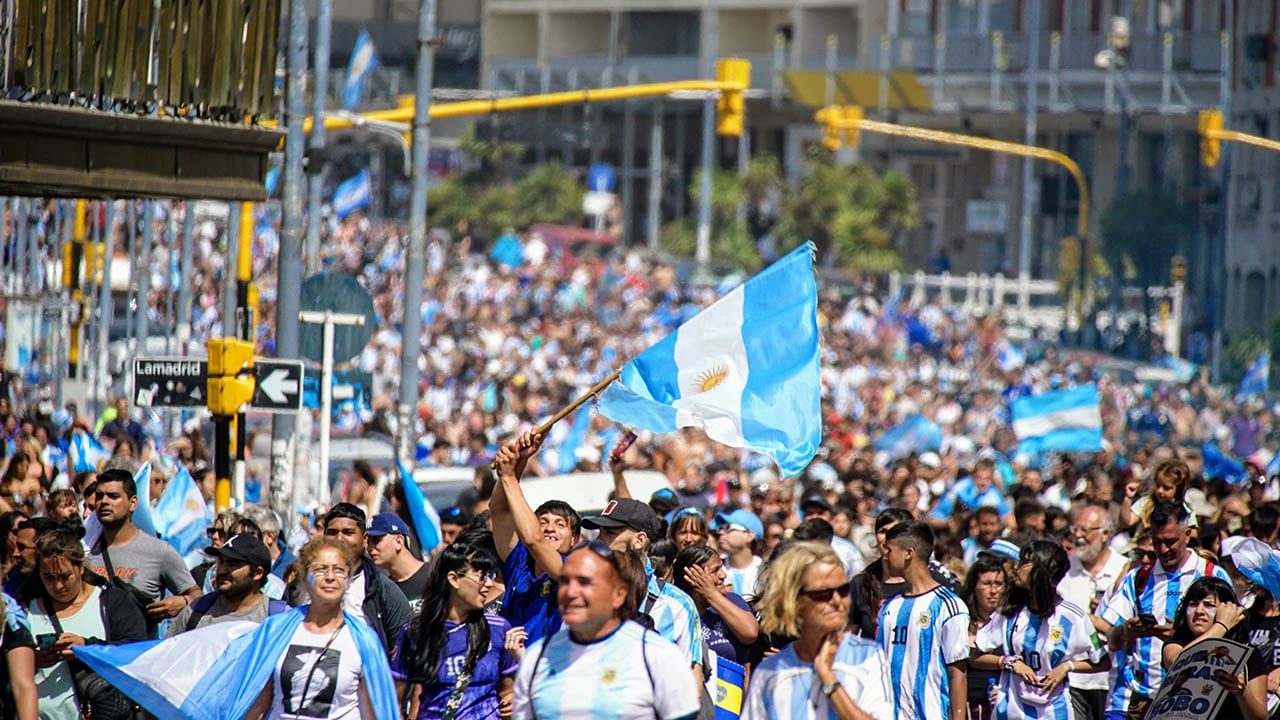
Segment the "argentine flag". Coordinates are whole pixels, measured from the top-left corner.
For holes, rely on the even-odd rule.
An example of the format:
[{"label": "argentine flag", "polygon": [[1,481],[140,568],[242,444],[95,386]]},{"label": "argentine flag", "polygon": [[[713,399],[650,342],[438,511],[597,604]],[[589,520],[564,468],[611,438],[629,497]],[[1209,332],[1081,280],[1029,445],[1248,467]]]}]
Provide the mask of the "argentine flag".
[{"label": "argentine flag", "polygon": [[1018,453],[1024,455],[1038,455],[1047,451],[1074,452],[1096,452],[1102,450],[1102,428],[1097,387],[1091,383],[1074,388],[1049,392],[1017,399],[1010,406],[1013,428],[1019,442]]},{"label": "argentine flag", "polygon": [[96,472],[101,463],[110,458],[110,454],[98,441],[94,436],[85,431],[77,430],[73,432],[68,450],[70,469],[70,474],[85,472]]},{"label": "argentine flag", "polygon": [[332,207],[335,214],[341,219],[353,212],[368,207],[372,194],[370,174],[366,168],[337,186],[332,201]]},{"label": "argentine flag", "polygon": [[[117,645],[84,645],[74,647],[75,656],[159,720],[221,720],[244,717],[278,667],[305,615],[306,607],[270,616],[260,625],[246,621],[226,622],[205,626],[162,641],[147,641]],[[360,656],[354,661],[361,669],[375,718],[399,718],[400,712],[387,658],[377,634],[359,618],[344,613],[345,623]]]},{"label": "argentine flag", "polygon": [[342,92],[343,105],[346,110],[353,111],[359,103],[365,78],[379,66],[379,59],[367,29],[362,29],[353,47],[352,53],[347,70],[346,78]]},{"label": "argentine flag", "polygon": [[1233,536],[1222,540],[1222,558],[1230,557],[1236,566],[1250,581],[1271,593],[1273,597],[1280,597],[1280,552],[1272,548],[1257,538]]},{"label": "argentine flag", "polygon": [[812,266],[813,245],[804,244],[735,289],[623,367],[619,379],[604,389],[598,411],[618,423],[664,434],[685,427],[701,427],[711,439],[730,446],[743,447],[770,455],[786,476],[798,475],[808,466],[821,442],[820,379],[816,284]]},{"label": "argentine flag", "polygon": [[213,520],[201,492],[184,464],[178,463],[177,475],[167,486],[152,512],[152,519],[162,538],[168,542],[191,567],[203,561],[202,551],[207,541],[206,532]]},{"label": "argentine flag", "polygon": [[412,522],[413,528],[423,555],[428,556],[441,542],[442,537],[440,519],[436,510],[422,492],[407,469],[398,458],[397,465],[401,480],[401,484]]},{"label": "argentine flag", "polygon": [[1269,352],[1263,351],[1249,367],[1242,378],[1235,395],[1236,402],[1267,393],[1269,389]]}]

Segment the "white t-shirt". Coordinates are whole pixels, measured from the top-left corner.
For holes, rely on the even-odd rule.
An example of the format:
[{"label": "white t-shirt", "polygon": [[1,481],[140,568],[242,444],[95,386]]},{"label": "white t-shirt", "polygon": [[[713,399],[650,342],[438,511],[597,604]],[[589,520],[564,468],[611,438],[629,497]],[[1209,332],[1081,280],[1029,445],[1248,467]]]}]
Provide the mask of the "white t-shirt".
[{"label": "white t-shirt", "polygon": [[668,720],[697,714],[700,706],[700,693],[686,657],[674,644],[633,621],[625,621],[608,637],[584,645],[573,640],[568,627],[526,649],[515,679],[513,719],[523,720],[556,718],[570,720],[607,717],[619,720]]},{"label": "white t-shirt", "polygon": [[762,558],[753,555],[750,563],[747,567],[739,569],[730,567],[727,557],[722,557],[727,582],[731,585],[733,592],[749,601],[756,597],[756,588],[759,575],[763,566]]},{"label": "white t-shirt", "polygon": [[345,624],[337,633],[314,634],[299,626],[277,665],[273,680],[273,698],[271,711],[268,717],[272,720],[360,720],[359,689],[363,674],[359,651]]},{"label": "white t-shirt", "polygon": [[[1109,556],[1096,576],[1089,574],[1077,558],[1071,556],[1068,572],[1059,583],[1058,592],[1064,600],[1086,610],[1090,608],[1091,600],[1095,597],[1099,599],[1096,609],[1101,610],[1115,585],[1128,566],[1125,557],[1111,550]],[[1108,671],[1093,673],[1070,673],[1069,683],[1071,687],[1082,689],[1109,689]]]}]

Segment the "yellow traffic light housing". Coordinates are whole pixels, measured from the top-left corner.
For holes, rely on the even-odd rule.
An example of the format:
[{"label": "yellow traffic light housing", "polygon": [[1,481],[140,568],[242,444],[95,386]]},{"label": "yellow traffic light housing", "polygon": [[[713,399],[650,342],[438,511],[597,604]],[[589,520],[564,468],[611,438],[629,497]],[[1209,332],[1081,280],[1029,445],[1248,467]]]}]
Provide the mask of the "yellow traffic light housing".
[{"label": "yellow traffic light housing", "polygon": [[1211,168],[1216,166],[1221,158],[1221,141],[1216,135],[1224,129],[1224,117],[1221,111],[1215,110],[1205,110],[1199,112],[1199,130],[1201,137],[1201,158],[1204,165]]},{"label": "yellow traffic light housing", "polygon": [[223,376],[233,376],[245,371],[251,371],[253,367],[254,351],[254,346],[252,342],[231,338],[213,338],[208,341],[208,373],[210,377]]},{"label": "yellow traffic light housing", "polygon": [[[743,130],[745,107],[745,98],[741,89],[729,90],[722,89],[717,104],[717,134],[724,136],[740,136]],[[744,88],[750,84],[750,61],[734,58],[717,59],[716,70],[716,78],[718,82],[739,83]]]},{"label": "yellow traffic light housing", "polygon": [[858,124],[864,117],[863,109],[859,106],[845,106],[833,105],[821,109],[817,112],[815,117],[818,123],[824,126],[823,138],[821,144],[829,151],[834,152],[843,146],[852,147],[857,147],[859,140],[859,131]]},{"label": "yellow traffic light housing", "polygon": [[863,109],[859,106],[845,106],[840,118],[843,129],[843,142],[847,147],[856,148],[859,142],[859,131],[858,122],[863,119]]},{"label": "yellow traffic light housing", "polygon": [[255,386],[253,377],[250,375],[241,377],[209,377],[207,385],[209,410],[213,415],[230,416],[236,415],[242,407],[250,403],[253,397]]}]

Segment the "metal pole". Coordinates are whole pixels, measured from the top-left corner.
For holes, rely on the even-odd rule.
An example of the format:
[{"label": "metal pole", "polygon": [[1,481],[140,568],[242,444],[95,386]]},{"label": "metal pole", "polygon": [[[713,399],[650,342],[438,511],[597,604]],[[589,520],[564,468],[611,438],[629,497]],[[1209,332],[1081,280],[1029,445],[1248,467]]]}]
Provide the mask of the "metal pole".
[{"label": "metal pole", "polygon": [[416,445],[414,416],[418,402],[418,360],[420,352],[422,291],[426,240],[427,191],[430,130],[430,98],[432,89],[433,49],[431,44],[436,28],[436,0],[420,0],[419,7],[415,111],[413,123],[409,245],[405,271],[401,365],[401,380],[397,413],[397,442],[400,458],[410,473],[414,470],[416,456]]},{"label": "metal pole", "polygon": [[[301,258],[302,229],[301,224],[302,202],[306,74],[307,68],[307,24],[309,3],[305,0],[289,0],[289,20],[286,95],[286,111],[287,129],[283,175],[282,229],[279,247],[277,275],[276,332],[276,356],[280,358],[297,358],[299,353],[299,314],[301,302],[302,267]],[[288,452],[294,428],[294,416],[287,414],[278,414],[273,417],[271,482],[273,486],[288,486],[291,482],[291,464]]]},{"label": "metal pole", "polygon": [[[711,239],[711,200],[715,137],[715,96],[709,92],[703,103],[702,154],[702,170],[695,259],[699,268],[705,268],[710,261]],[[704,74],[707,79],[715,79],[715,62],[718,51],[718,10],[716,0],[707,0],[706,16],[707,20],[706,46],[704,56]]]},{"label": "metal pole", "polygon": [[330,450],[330,433],[332,409],[333,359],[335,326],[331,314],[327,312],[322,331],[321,403],[319,431],[319,486],[317,496],[321,505],[327,507],[330,500],[329,466]]},{"label": "metal pole", "polygon": [[[624,106],[623,149],[621,176],[620,199],[623,211],[622,236],[621,240],[624,247],[629,246],[633,235],[631,230],[634,217],[633,186],[635,170],[634,156],[636,147],[635,101],[627,101]],[[627,83],[633,85],[639,82],[639,68],[632,67],[628,72]]]},{"label": "metal pole", "polygon": [[647,229],[647,238],[649,250],[655,251],[659,248],[662,192],[664,178],[663,145],[663,105],[659,102],[654,105],[650,140],[648,168],[649,178]]},{"label": "metal pole", "polygon": [[15,198],[12,204],[16,228],[13,245],[14,259],[12,264],[15,286],[13,291],[17,294],[22,294],[25,290],[25,273],[21,270],[26,267],[27,248],[29,231],[29,201],[25,198]]},{"label": "metal pole", "polygon": [[129,270],[127,290],[127,303],[125,308],[126,336],[126,347],[136,351],[136,329],[135,316],[131,309],[136,303],[138,256],[139,244],[137,234],[137,205],[135,200],[127,200],[126,205],[126,223],[129,259]]},{"label": "metal pole", "polygon": [[[1024,124],[1024,144],[1036,145],[1038,102],[1038,90],[1041,2],[1030,2],[1030,31],[1029,44],[1027,102]],[[1022,193],[1018,273],[1020,277],[1031,277],[1031,260],[1033,236],[1033,213],[1035,202],[1034,158],[1024,157],[1022,173]]]},{"label": "metal pole", "polygon": [[[99,294],[99,322],[97,344],[98,359],[96,373],[97,385],[95,395],[99,403],[96,409],[96,414],[101,414],[109,400],[108,391],[110,384],[110,370],[108,366],[110,327],[113,315],[111,279],[113,261],[116,212],[115,201],[107,200],[105,226],[99,228],[102,240],[102,279]],[[96,207],[94,213],[95,225],[99,216]]]},{"label": "metal pole", "polygon": [[238,295],[237,266],[241,243],[247,243],[250,239],[241,237],[241,227],[239,219],[243,203],[236,202],[229,205],[226,231],[227,235],[226,250],[227,263],[224,270],[222,301],[222,337],[237,337],[237,319]]},{"label": "metal pole", "polygon": [[153,238],[153,223],[154,201],[143,201],[142,207],[143,225],[140,261],[138,266],[137,317],[136,323],[138,339],[136,354],[146,354],[146,343],[149,336],[149,322],[151,266]]},{"label": "metal pole", "polygon": [[323,119],[327,103],[330,43],[332,20],[332,0],[316,0],[316,33],[314,55],[314,85],[312,89],[312,121],[308,145],[310,152],[308,167],[308,203],[305,256],[307,276],[320,272],[320,232],[325,164],[325,136]]},{"label": "metal pole", "polygon": [[176,315],[176,333],[181,355],[188,356],[192,329],[191,325],[193,298],[192,278],[194,270],[193,261],[194,202],[185,202],[180,257],[179,288]]},{"label": "metal pole", "polygon": [[[1228,143],[1222,147],[1218,229],[1217,238],[1212,247],[1209,257],[1216,258],[1216,262],[1211,263],[1214,293],[1209,296],[1216,298],[1213,317],[1211,380],[1215,383],[1220,383],[1222,379],[1224,342],[1223,331],[1228,290],[1227,245],[1231,224],[1229,194],[1232,154]],[[1222,34],[1223,52],[1223,81],[1220,89],[1222,108],[1227,124],[1231,124],[1233,98],[1231,80],[1233,70],[1235,26],[1234,2],[1226,2],[1224,6],[1226,31]]]}]

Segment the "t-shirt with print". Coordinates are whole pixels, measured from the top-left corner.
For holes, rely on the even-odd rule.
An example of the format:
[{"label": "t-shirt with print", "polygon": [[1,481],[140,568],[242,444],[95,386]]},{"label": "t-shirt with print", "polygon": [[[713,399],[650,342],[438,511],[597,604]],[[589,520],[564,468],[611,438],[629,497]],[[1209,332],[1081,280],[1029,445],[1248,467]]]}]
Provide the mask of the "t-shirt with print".
[{"label": "t-shirt with print", "polygon": [[429,565],[424,563],[415,573],[402,582],[394,581],[407,598],[412,614],[417,615],[421,608],[423,595],[426,590],[427,579],[429,571]]},{"label": "t-shirt with print", "polygon": [[[271,599],[264,594],[260,598],[258,603],[244,611],[229,611],[219,600],[214,600],[207,611],[202,614],[191,629],[202,628],[213,624],[226,622],[249,621],[256,623],[262,623],[269,615]],[[173,620],[165,633],[166,639],[187,631],[187,626],[189,619],[194,611],[193,604],[188,604]]]},{"label": "t-shirt with print", "polygon": [[273,680],[273,701],[269,717],[275,720],[360,720],[359,685],[363,675],[359,651],[345,623],[336,633],[313,634],[300,625],[277,664]]},{"label": "t-shirt with print", "polygon": [[[499,713],[498,685],[502,678],[514,676],[519,662],[505,649],[505,634],[511,627],[507,621],[499,616],[486,614],[490,636],[489,650],[476,663],[455,716],[455,720],[479,720],[497,717]],[[442,717],[450,695],[464,666],[468,648],[468,625],[446,621],[444,627],[447,634],[445,646],[442,651],[437,680],[423,688],[418,716],[419,720]],[[409,662],[419,654],[414,641],[411,623],[401,632],[391,669],[392,677],[398,681],[409,681],[414,671]]]},{"label": "t-shirt with print", "polygon": [[536,565],[523,542],[517,542],[504,562],[502,569],[506,584],[506,591],[502,606],[502,614],[513,627],[525,627],[528,646],[542,638],[553,634],[561,627],[561,617],[558,610],[557,599],[558,584],[547,574],[537,574]]},{"label": "t-shirt with print", "polygon": [[[116,577],[130,584],[153,600],[160,599],[164,590],[176,595],[186,592],[196,585],[191,573],[173,547],[159,539],[139,531],[131,541],[121,547],[108,549]],[[86,567],[106,578],[106,567],[102,557],[103,539],[92,548],[86,559]]]},{"label": "t-shirt with print", "polygon": [[[710,650],[714,651],[718,657],[727,659],[739,664],[744,665],[750,662],[751,645],[742,643],[736,638],[721,615],[711,606],[701,616],[705,641]],[[750,613],[752,609],[743,598],[735,593],[730,592],[724,596],[736,606]]]}]

